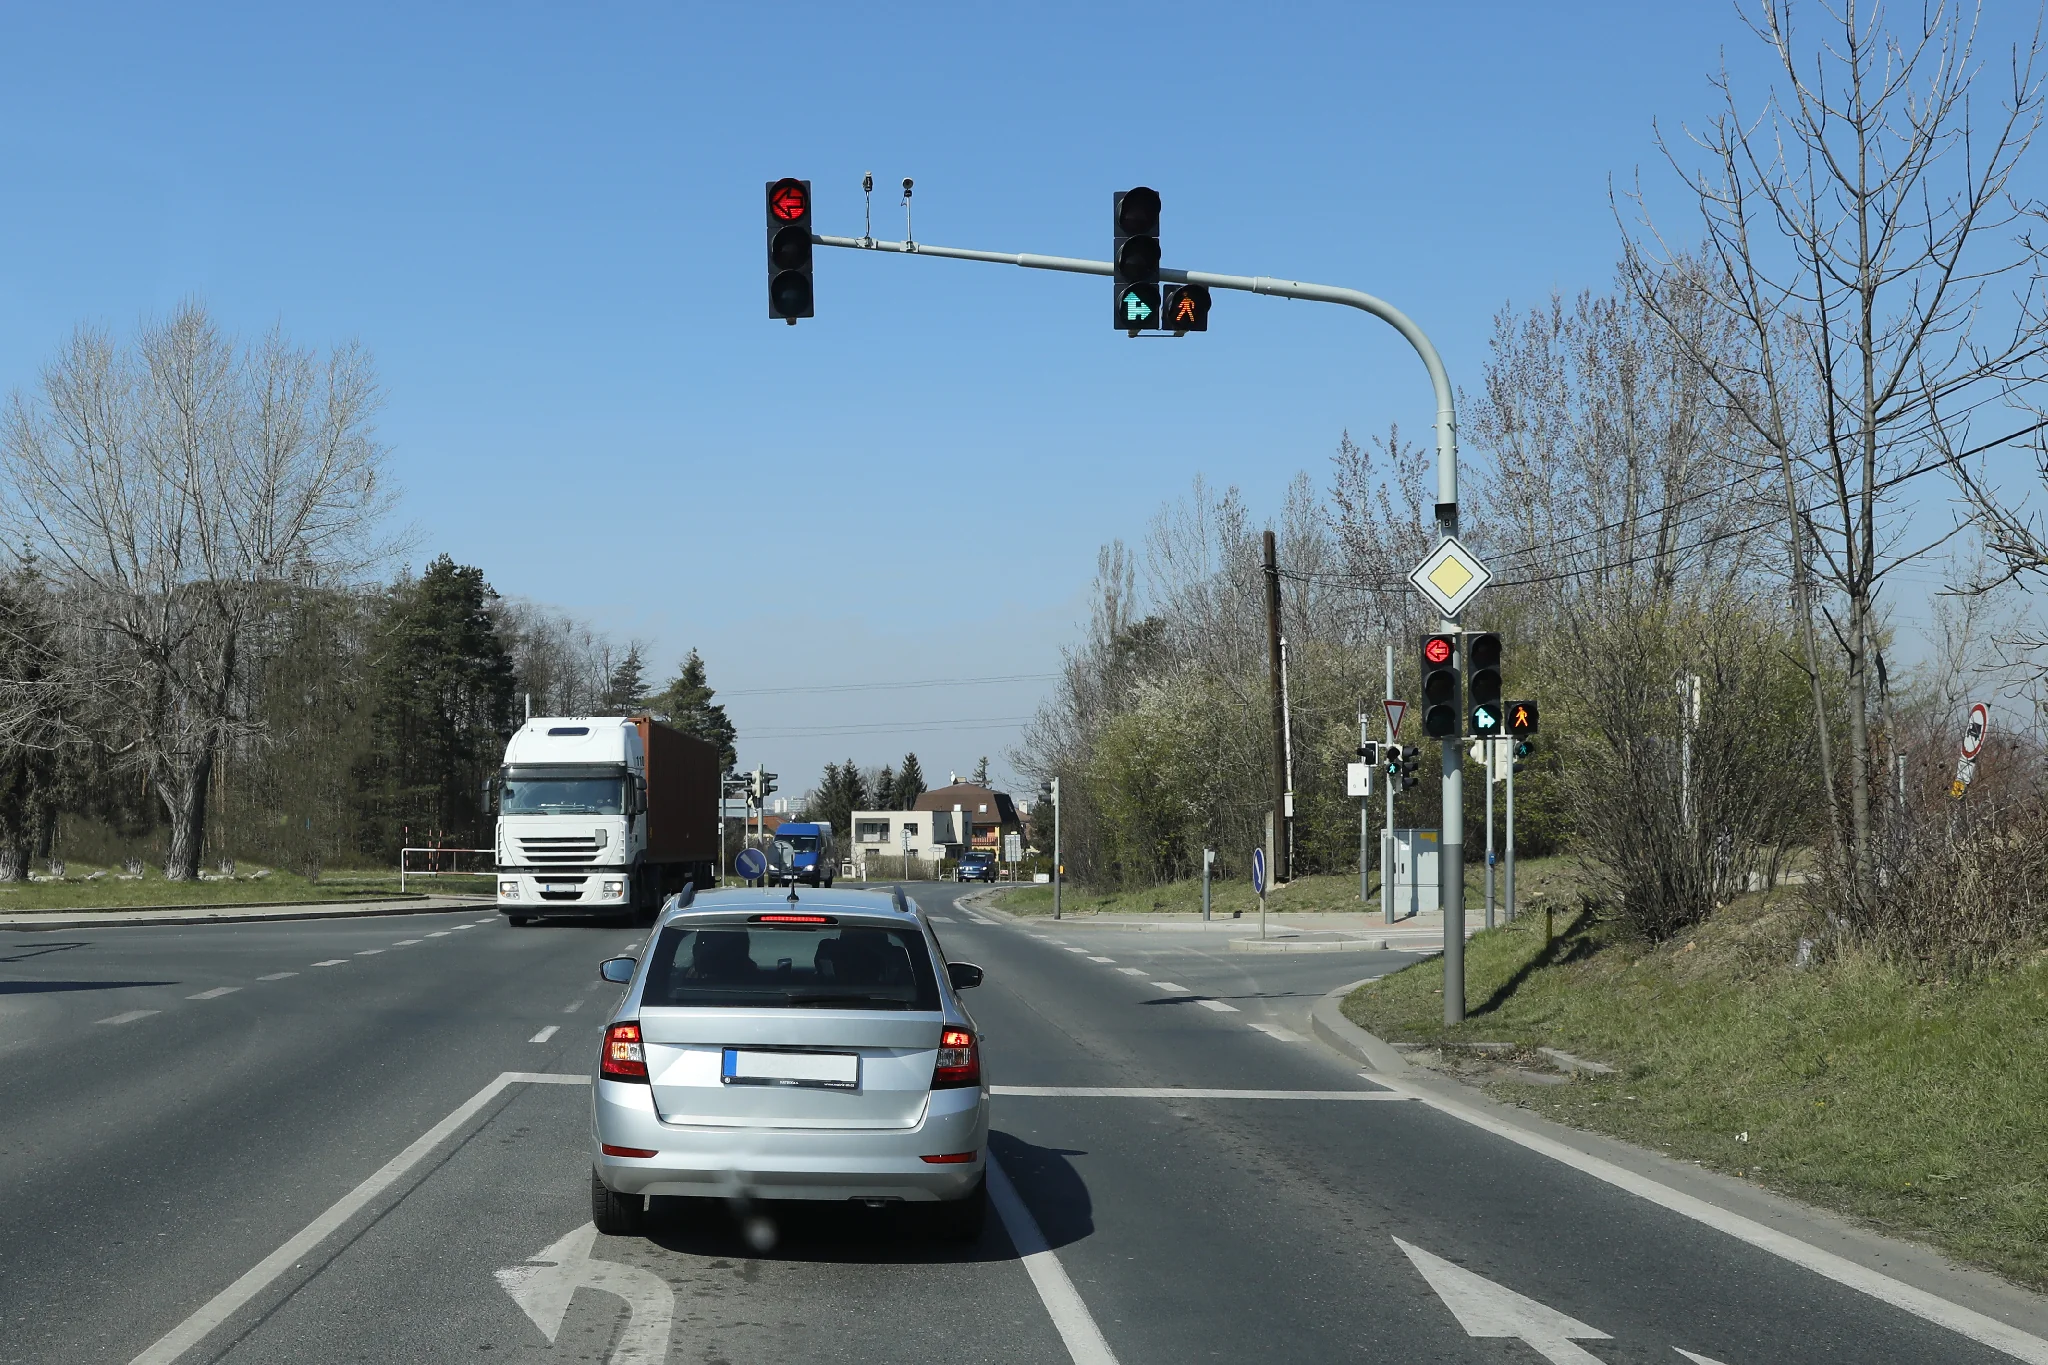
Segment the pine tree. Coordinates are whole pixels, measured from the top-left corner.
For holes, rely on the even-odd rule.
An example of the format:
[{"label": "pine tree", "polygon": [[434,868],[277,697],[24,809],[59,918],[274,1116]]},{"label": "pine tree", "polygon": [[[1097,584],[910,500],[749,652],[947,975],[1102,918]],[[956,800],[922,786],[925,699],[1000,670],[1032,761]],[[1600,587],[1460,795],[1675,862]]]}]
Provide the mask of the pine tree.
[{"label": "pine tree", "polygon": [[869,798],[857,764],[850,758],[843,764],[827,763],[820,786],[807,794],[804,803],[805,816],[808,821],[830,823],[837,835],[843,836],[850,827],[852,811],[868,807]]},{"label": "pine tree", "polygon": [[381,633],[386,647],[374,666],[374,721],[377,743],[362,786],[385,851],[394,857],[406,826],[415,840],[435,835],[451,843],[473,843],[483,836],[482,782],[498,763],[511,715],[513,672],[510,657],[496,631],[492,605],[495,595],[478,568],[457,565],[444,553],[416,580],[401,582],[389,593]]},{"label": "pine tree", "polygon": [[723,706],[713,703],[714,691],[706,684],[707,669],[697,650],[692,648],[680,667],[678,674],[663,691],[648,700],[650,708],[667,714],[674,728],[719,746],[721,771],[730,770],[736,762],[736,731]]},{"label": "pine tree", "polygon": [[926,788],[919,762],[914,752],[906,754],[896,777],[893,809],[909,809]]},{"label": "pine tree", "polygon": [[896,803],[896,778],[893,767],[884,764],[871,795],[874,802],[874,809],[890,810],[899,809]]},{"label": "pine tree", "polygon": [[644,662],[637,644],[630,644],[627,654],[613,669],[608,677],[602,703],[606,714],[630,715],[639,713],[647,705],[649,698],[645,695]]},{"label": "pine tree", "polygon": [[982,756],[969,780],[972,784],[983,787],[990,786],[989,763],[987,756]]}]

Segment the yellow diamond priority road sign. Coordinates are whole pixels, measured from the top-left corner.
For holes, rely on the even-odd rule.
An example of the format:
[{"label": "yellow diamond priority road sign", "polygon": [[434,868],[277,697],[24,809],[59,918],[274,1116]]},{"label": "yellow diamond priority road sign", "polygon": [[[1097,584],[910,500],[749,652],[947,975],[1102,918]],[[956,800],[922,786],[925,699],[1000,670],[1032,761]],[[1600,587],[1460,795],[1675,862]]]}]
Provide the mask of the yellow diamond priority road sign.
[{"label": "yellow diamond priority road sign", "polygon": [[1410,575],[1410,581],[1446,616],[1457,616],[1492,578],[1491,573],[1470,550],[1453,537],[1445,537]]}]

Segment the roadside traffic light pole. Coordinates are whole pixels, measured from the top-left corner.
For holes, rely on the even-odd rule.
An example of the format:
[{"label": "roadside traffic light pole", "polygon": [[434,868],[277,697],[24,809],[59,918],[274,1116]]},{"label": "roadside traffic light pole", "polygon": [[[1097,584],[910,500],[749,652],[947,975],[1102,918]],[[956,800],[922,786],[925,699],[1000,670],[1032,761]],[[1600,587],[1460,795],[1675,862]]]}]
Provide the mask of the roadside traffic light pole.
[{"label": "roadside traffic light pole", "polygon": [[[1436,519],[1440,535],[1455,536],[1458,529],[1456,425],[1454,392],[1441,358],[1423,330],[1400,310],[1370,294],[1346,288],[1265,277],[1250,277],[1160,268],[1159,280],[1346,306],[1365,311],[1394,327],[1415,349],[1427,369],[1436,398],[1437,478]],[[1444,1016],[1447,1025],[1458,1024],[1464,1018],[1464,914],[1462,762],[1456,735],[1442,740],[1441,835],[1445,967]],[[1067,273],[1115,277],[1112,262],[1022,253],[1009,253],[813,234],[810,241],[821,246],[975,261]],[[1460,631],[1459,618],[1442,617],[1440,629],[1448,634]]]}]

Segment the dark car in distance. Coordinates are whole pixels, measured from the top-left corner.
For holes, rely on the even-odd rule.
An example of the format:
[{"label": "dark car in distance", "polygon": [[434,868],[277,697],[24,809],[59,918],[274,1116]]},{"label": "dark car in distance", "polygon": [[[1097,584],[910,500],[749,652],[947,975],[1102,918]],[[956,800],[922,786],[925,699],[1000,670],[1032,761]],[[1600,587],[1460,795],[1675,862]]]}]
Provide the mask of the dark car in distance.
[{"label": "dark car in distance", "polygon": [[997,861],[993,853],[970,851],[962,855],[957,866],[956,879],[960,881],[978,880],[994,883],[997,879]]}]

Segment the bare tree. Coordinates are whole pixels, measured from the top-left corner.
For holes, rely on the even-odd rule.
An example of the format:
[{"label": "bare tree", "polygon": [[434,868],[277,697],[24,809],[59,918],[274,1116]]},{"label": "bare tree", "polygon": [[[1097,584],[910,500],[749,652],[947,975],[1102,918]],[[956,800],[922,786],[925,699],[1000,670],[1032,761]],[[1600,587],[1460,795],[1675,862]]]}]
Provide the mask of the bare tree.
[{"label": "bare tree", "polygon": [[5,525],[83,602],[108,660],[96,681],[120,727],[108,746],[142,772],[164,807],[169,829],[166,875],[187,880],[197,875],[214,764],[226,744],[253,735],[247,653],[291,586],[347,576],[379,556],[371,534],[386,504],[378,479],[383,454],[370,425],[379,394],[369,357],[354,345],[337,348],[322,362],[275,331],[246,348],[222,333],[202,304],[187,302],[124,349],[100,329],[81,327],[45,371],[35,395],[14,394],[0,420]]},{"label": "bare tree", "polygon": [[[1836,852],[1853,903],[1867,897],[1872,881],[1875,646],[1885,576],[1947,539],[1907,545],[1896,501],[1903,481],[1943,465],[1974,410],[2037,372],[2048,328],[2024,296],[1994,336],[1993,282],[2027,283],[2033,245],[2010,228],[2038,214],[2009,188],[2039,122],[2038,39],[2012,52],[1996,111],[1981,127],[1971,93],[1978,77],[1977,14],[1937,2],[1902,28],[1887,27],[1881,6],[1848,0],[1824,9],[1826,39],[1812,44],[1794,29],[1792,0],[1766,0],[1748,22],[1771,53],[1780,84],[1757,118],[1744,112],[1725,69],[1715,82],[1723,107],[1690,141],[1708,164],[1696,173],[1675,147],[1663,149],[1694,192],[1705,241],[1695,279],[1741,340],[1734,354],[1716,354],[1668,308],[1667,272],[1681,260],[1654,235],[1630,242],[1626,265],[1640,299],[1668,321],[1671,338],[1711,379],[1747,439],[1733,451],[1775,471],[1782,490],[1787,559],[1802,632]],[[1837,775],[1827,750],[1832,722],[1818,620],[1824,620],[1841,673],[1847,772]]]}]

